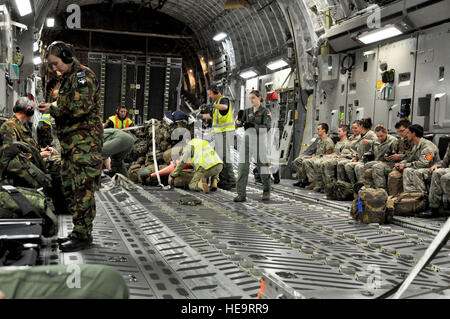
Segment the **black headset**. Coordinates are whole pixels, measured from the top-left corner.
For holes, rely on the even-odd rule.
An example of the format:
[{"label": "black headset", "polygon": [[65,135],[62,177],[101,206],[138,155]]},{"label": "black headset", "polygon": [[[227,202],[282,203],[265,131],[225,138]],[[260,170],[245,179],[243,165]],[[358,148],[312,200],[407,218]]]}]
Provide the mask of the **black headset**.
[{"label": "black headset", "polygon": [[30,117],[34,115],[34,112],[35,110],[29,99],[27,101],[27,105],[28,106],[24,107],[20,104],[20,98],[16,103],[13,109],[13,112],[16,113],[25,113],[25,115]]},{"label": "black headset", "polygon": [[53,47],[57,48],[58,52],[56,55],[57,57],[61,58],[62,62],[66,64],[71,64],[74,60],[73,53],[69,46],[63,42],[59,41],[54,41],[49,47],[47,52],[51,52],[50,51]]},{"label": "black headset", "polygon": [[210,88],[211,91],[215,94],[221,93],[220,92],[219,88],[215,85],[211,85]]}]

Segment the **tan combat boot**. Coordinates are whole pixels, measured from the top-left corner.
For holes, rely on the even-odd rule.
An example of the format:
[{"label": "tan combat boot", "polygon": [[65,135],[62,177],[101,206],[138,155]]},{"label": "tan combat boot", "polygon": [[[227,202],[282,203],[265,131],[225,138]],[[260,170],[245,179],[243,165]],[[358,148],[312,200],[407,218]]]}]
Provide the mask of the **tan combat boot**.
[{"label": "tan combat boot", "polygon": [[315,189],[313,188],[317,186],[316,185],[313,181],[313,183],[311,183],[307,186],[304,188],[307,190],[311,190]]},{"label": "tan combat boot", "polygon": [[211,184],[210,190],[213,192],[217,191],[218,189],[218,180],[216,179],[212,179]]},{"label": "tan combat boot", "polygon": [[207,183],[206,179],[202,179],[198,184],[198,188],[205,193],[209,193],[209,187]]}]

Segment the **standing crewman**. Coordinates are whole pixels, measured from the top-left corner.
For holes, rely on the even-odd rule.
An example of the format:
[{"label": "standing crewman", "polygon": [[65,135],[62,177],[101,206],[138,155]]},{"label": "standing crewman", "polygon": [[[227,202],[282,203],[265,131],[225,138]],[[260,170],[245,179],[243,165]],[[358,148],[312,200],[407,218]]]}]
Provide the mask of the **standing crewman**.
[{"label": "standing crewman", "polygon": [[[169,185],[172,185],[174,179],[180,176],[186,164],[191,163],[194,168],[195,172],[189,185],[189,189],[193,191],[201,191],[205,193],[209,193],[209,191],[217,191],[218,188],[219,176],[224,166],[222,161],[212,146],[205,140],[195,138],[191,140],[190,137],[187,137],[187,144],[183,151],[181,159],[174,171],[169,175]],[[211,177],[211,187],[209,187],[207,180]]]},{"label": "standing crewman", "polygon": [[208,92],[209,97],[214,101],[212,118],[210,114],[203,114],[202,117],[206,120],[212,120],[212,132],[215,144],[215,149],[221,158],[224,164],[224,167],[220,176],[220,181],[219,188],[226,190],[232,189],[236,184],[236,180],[233,169],[231,158],[231,150],[234,144],[235,126],[232,107],[230,99],[227,97],[222,95],[217,86],[212,85]]},{"label": "standing crewman", "polygon": [[128,173],[125,167],[124,160],[132,148],[136,139],[133,135],[129,134],[124,131],[109,128],[104,130],[104,142],[102,152],[102,157],[104,161],[106,168],[114,174],[119,173],[127,177],[128,177]]},{"label": "standing crewman", "polygon": [[122,129],[131,127],[133,124],[132,120],[128,117],[128,110],[126,107],[122,106],[117,109],[117,110],[116,114],[108,118],[104,125],[104,128],[109,128]]},{"label": "standing crewman", "polygon": [[237,192],[238,196],[234,199],[234,202],[246,202],[246,189],[248,181],[249,170],[251,157],[255,160],[261,179],[263,186],[263,201],[269,201],[271,188],[270,181],[269,165],[267,158],[267,132],[271,126],[271,114],[269,110],[262,105],[263,99],[260,91],[255,90],[250,93],[250,100],[252,107],[244,110],[236,122],[237,126],[245,128],[244,140],[242,146],[239,150],[239,160],[237,186]]},{"label": "standing crewman", "polygon": [[73,55],[71,47],[63,42],[54,42],[47,49],[46,58],[49,65],[55,71],[59,71],[62,75],[59,95],[55,103],[41,103],[39,109],[43,113],[50,113],[55,120],[57,133],[61,146],[61,175],[64,191],[64,195],[68,203],[68,210],[73,216],[73,230],[69,237],[60,241],[60,249],[64,252],[73,252],[88,248],[92,242],[93,221],[96,213],[95,200],[95,192],[99,186],[102,169],[103,126],[100,118],[99,95],[98,82],[93,71],[82,65]]}]

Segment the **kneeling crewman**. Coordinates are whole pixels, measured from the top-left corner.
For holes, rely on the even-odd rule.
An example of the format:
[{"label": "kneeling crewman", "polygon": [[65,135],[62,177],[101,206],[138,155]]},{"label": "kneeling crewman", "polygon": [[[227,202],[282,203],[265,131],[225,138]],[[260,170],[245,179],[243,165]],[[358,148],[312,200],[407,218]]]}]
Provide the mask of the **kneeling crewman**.
[{"label": "kneeling crewman", "polygon": [[215,192],[218,188],[219,176],[224,166],[222,161],[208,141],[195,138],[189,141],[190,137],[188,139],[188,143],[184,149],[181,159],[176,168],[170,175],[169,180],[169,184],[172,185],[173,180],[179,176],[187,163],[191,163],[195,171],[194,175],[189,185],[189,189],[195,191],[202,191],[205,193],[209,193],[210,189],[207,182],[207,178],[211,178],[211,190]]}]

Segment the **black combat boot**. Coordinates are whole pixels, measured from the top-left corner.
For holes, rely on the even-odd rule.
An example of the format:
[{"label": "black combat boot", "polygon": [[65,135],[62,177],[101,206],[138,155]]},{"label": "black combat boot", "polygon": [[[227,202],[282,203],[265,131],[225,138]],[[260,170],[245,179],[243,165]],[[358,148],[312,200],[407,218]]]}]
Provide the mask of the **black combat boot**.
[{"label": "black combat boot", "polygon": [[72,237],[69,240],[61,244],[60,243],[59,249],[60,247],[61,252],[75,252],[83,250],[91,247],[93,240],[92,238],[84,239],[80,239]]},{"label": "black combat boot", "polygon": [[277,172],[273,174],[274,182],[274,184],[280,184],[280,174],[278,170]]}]

